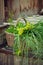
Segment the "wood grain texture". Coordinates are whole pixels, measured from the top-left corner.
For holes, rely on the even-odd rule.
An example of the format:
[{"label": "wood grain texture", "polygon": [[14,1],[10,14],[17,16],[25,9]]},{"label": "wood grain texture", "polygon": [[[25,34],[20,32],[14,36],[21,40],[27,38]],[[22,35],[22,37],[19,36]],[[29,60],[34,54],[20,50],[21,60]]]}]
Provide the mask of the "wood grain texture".
[{"label": "wood grain texture", "polygon": [[4,19],[4,0],[0,0],[0,21],[1,23]]},{"label": "wood grain texture", "polygon": [[12,2],[12,8],[15,16],[13,17],[18,17],[19,15],[20,14],[24,12],[24,13],[29,15],[36,14],[37,14],[38,8],[38,0],[16,0],[18,1],[14,0]]},{"label": "wood grain texture", "polygon": [[[27,16],[27,13],[29,15],[33,15],[38,13],[38,11],[40,11],[43,7],[43,0],[7,0],[7,4],[8,12],[13,12],[14,16],[12,17],[15,18],[19,17],[19,15],[22,15],[20,14],[24,12]],[[5,16],[4,13],[5,15],[4,10],[4,0],[1,0],[0,3],[0,20],[4,19]],[[2,6],[2,4],[3,4],[3,5]],[[9,13],[8,14],[9,16]]]}]

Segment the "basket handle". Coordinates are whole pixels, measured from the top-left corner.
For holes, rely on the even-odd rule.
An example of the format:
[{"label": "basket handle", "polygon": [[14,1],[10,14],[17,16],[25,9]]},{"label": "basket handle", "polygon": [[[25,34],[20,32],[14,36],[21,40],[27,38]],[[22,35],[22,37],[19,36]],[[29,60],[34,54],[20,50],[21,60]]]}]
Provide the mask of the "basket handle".
[{"label": "basket handle", "polygon": [[26,18],[22,17],[17,19],[17,23],[16,26],[20,20],[23,19],[25,22],[26,24],[27,22]]}]

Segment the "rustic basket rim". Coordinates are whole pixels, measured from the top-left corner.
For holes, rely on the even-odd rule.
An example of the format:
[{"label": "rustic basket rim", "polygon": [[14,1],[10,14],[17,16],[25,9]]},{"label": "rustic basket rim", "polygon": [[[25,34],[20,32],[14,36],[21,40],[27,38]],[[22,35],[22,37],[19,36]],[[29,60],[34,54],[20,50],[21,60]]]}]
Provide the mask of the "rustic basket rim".
[{"label": "rustic basket rim", "polygon": [[10,34],[14,36],[18,35],[19,34],[14,35],[16,34],[10,33],[5,31],[5,34]]},{"label": "rustic basket rim", "polygon": [[5,31],[6,34],[10,34],[13,35],[15,34],[11,33]]}]

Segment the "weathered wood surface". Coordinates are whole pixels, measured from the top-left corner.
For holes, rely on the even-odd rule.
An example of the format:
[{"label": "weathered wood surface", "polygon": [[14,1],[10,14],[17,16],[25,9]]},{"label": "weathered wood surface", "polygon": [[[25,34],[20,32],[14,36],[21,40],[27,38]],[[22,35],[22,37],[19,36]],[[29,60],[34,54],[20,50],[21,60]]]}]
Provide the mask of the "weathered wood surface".
[{"label": "weathered wood surface", "polygon": [[8,12],[10,12],[13,11],[13,14],[14,14],[13,18],[16,18],[19,17],[19,15],[23,14],[24,12],[26,15],[34,15],[34,14],[38,14],[38,11],[40,11],[43,8],[43,0],[7,0],[6,2],[8,3],[6,3],[7,5],[8,12],[7,13],[5,13],[5,8],[4,8],[4,0],[2,0],[0,1],[0,20],[2,20],[3,22],[4,19],[6,14],[8,13],[9,16],[9,13]]},{"label": "weathered wood surface", "polygon": [[43,65],[43,59],[30,57],[31,58],[27,57],[23,57],[23,58],[20,56],[13,55],[13,52],[9,51],[5,49],[0,49],[0,65]]},{"label": "weathered wood surface", "polygon": [[0,22],[4,20],[4,0],[0,0]]},{"label": "weathered wood surface", "polygon": [[43,65],[43,60],[39,59],[28,58],[24,57],[22,61],[21,58],[22,57],[17,56],[19,57],[10,55],[2,54],[1,52],[0,57],[0,65],[22,65],[20,64],[25,65]]},{"label": "weathered wood surface", "polygon": [[10,12],[12,11],[14,15],[14,18],[20,17],[18,16],[24,13],[27,15],[31,15],[39,13],[38,12],[38,0],[9,0],[8,3],[8,8]]}]

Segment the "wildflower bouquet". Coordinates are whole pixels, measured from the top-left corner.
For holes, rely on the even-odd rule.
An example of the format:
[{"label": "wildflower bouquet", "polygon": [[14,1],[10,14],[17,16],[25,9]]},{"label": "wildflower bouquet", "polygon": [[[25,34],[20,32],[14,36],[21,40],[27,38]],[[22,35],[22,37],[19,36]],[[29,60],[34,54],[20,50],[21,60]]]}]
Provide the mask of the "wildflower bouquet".
[{"label": "wildflower bouquet", "polygon": [[22,22],[18,22],[16,26],[12,25],[5,31],[13,34],[14,34],[14,41],[13,46],[13,50],[16,55],[24,55],[28,56],[30,50],[34,55],[41,57],[43,54],[43,21],[39,21],[38,23],[34,24],[31,23],[27,21],[26,22],[24,25]]}]

